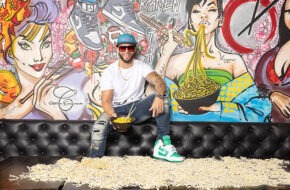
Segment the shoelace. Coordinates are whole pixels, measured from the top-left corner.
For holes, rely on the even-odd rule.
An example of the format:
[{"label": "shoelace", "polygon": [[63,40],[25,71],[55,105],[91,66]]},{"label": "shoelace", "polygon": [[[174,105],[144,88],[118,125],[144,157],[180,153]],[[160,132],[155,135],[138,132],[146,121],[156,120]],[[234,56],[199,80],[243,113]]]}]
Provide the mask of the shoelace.
[{"label": "shoelace", "polygon": [[168,151],[175,152],[176,152],[176,148],[172,145],[168,145],[163,148],[167,149]]},{"label": "shoelace", "polygon": [[133,4],[126,0],[124,4],[124,9],[126,10],[126,14],[127,12],[128,14],[131,18],[136,19],[133,8],[132,9],[133,5]]},{"label": "shoelace", "polygon": [[97,4],[88,4],[84,2],[82,3],[81,4],[82,9],[84,9],[86,11],[91,12],[95,12],[97,8]]},{"label": "shoelace", "polygon": [[98,24],[97,15],[85,14],[81,14],[81,21],[85,23],[84,24],[88,27],[87,29],[88,31],[95,30],[97,27],[98,29]]}]

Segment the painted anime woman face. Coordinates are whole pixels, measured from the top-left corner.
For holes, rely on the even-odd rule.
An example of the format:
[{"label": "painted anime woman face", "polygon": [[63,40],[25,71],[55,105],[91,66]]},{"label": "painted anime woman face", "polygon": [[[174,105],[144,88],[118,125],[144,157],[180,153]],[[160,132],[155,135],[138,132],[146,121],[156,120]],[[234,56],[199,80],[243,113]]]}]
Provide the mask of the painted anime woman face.
[{"label": "painted anime woman face", "polygon": [[16,66],[25,73],[31,76],[36,78],[40,78],[44,73],[52,57],[52,53],[51,34],[48,25],[42,25],[30,24],[31,30],[27,32],[23,32],[22,34],[15,38],[12,45],[13,57],[15,61]]},{"label": "painted anime woman face", "polygon": [[217,29],[221,24],[219,16],[219,13],[217,4],[217,0],[204,0],[197,4],[193,5],[191,15],[190,14],[191,23],[195,31],[198,31],[201,24],[204,24],[205,26],[205,34],[209,34]]},{"label": "painted anime woman face", "polygon": [[290,0],[286,0],[285,9],[284,16],[284,20],[285,24],[290,31]]}]

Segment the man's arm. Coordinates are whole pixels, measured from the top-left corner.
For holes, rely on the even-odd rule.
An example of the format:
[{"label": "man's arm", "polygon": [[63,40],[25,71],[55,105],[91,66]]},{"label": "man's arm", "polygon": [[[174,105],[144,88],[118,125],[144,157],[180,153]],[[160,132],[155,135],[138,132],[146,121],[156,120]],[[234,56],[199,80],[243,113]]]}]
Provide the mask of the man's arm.
[{"label": "man's arm", "polygon": [[113,90],[104,90],[106,91],[102,91],[101,95],[102,101],[102,106],[104,110],[105,113],[110,117],[117,117],[117,115],[114,110],[112,103],[113,97]]},{"label": "man's arm", "polygon": [[146,80],[153,86],[154,86],[156,92],[156,96],[154,101],[149,111],[152,111],[152,117],[154,117],[158,115],[163,113],[164,111],[164,106],[163,95],[165,94],[166,90],[166,86],[164,81],[161,77],[160,75],[159,75],[154,71],[147,75]]},{"label": "man's arm", "polygon": [[150,84],[154,86],[155,90],[157,95],[161,95],[163,96],[165,94],[166,90],[166,86],[164,81],[159,74],[158,74],[154,71],[150,73],[149,73],[146,78],[146,79],[149,83]]}]

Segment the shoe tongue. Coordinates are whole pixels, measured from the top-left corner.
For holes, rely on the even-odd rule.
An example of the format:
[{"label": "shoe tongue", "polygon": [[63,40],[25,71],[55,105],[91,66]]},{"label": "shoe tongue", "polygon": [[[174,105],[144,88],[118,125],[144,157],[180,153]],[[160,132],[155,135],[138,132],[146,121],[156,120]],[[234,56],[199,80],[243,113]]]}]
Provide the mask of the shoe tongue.
[{"label": "shoe tongue", "polygon": [[171,145],[171,141],[169,136],[163,136],[162,140],[163,138],[163,142],[164,146]]}]

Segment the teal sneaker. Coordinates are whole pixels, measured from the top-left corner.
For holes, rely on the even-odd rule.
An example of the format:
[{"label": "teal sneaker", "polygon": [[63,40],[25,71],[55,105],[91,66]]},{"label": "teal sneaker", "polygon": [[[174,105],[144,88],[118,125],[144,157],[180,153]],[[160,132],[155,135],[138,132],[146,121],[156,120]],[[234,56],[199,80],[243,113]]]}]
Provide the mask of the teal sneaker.
[{"label": "teal sneaker", "polygon": [[180,156],[177,152],[176,149],[171,143],[170,137],[166,135],[162,137],[162,140],[158,140],[155,142],[153,156],[155,158],[165,160],[171,162],[180,162],[184,161],[184,157]]}]

